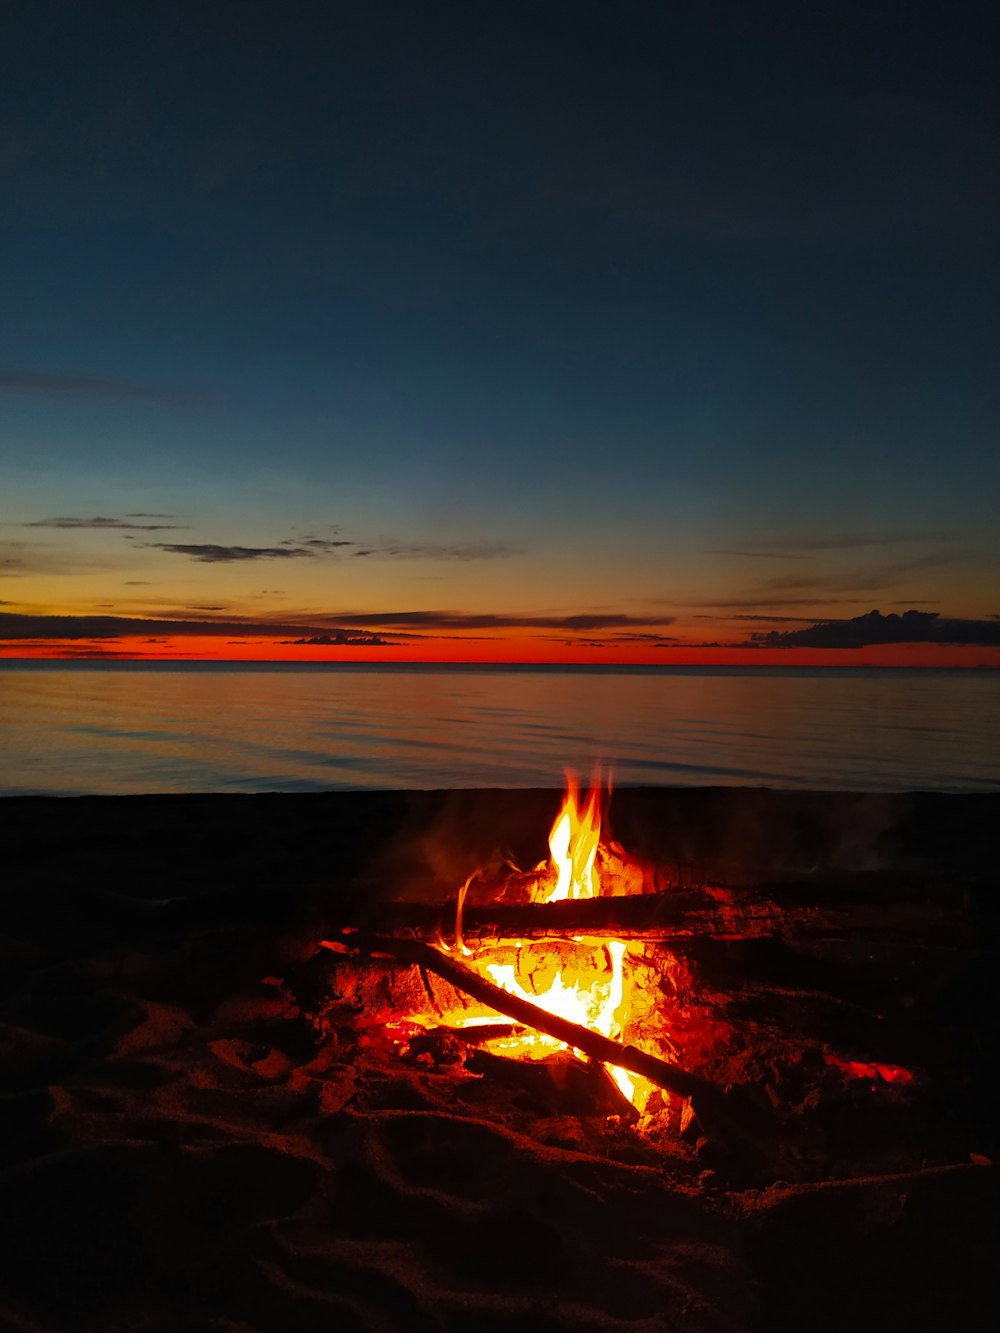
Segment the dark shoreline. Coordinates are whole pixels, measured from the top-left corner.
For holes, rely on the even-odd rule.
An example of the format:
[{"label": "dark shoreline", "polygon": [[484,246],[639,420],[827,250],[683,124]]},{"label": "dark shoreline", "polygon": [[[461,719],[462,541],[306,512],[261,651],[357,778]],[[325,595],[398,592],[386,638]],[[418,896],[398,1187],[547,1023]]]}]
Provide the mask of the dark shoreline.
[{"label": "dark shoreline", "polygon": [[[0,800],[6,881],[15,890],[20,876],[36,877],[46,865],[64,876],[75,865],[82,877],[107,876],[109,886],[145,896],[208,891],[220,886],[315,888],[328,881],[345,887],[360,878],[388,893],[451,893],[473,869],[500,854],[528,867],[546,855],[547,832],[561,801],[561,790],[504,788],[307,793],[131,795],[123,796],[10,796]],[[724,883],[746,884],[776,876],[870,872],[990,883],[1000,870],[1000,794],[806,792],[742,787],[657,788],[620,787],[606,804],[605,831],[630,852]]]}]

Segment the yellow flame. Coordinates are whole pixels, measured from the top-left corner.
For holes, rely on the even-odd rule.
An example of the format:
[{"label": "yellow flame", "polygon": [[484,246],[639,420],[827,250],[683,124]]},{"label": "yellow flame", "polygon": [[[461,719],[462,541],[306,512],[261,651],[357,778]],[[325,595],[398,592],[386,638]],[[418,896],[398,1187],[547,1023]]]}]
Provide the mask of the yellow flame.
[{"label": "yellow flame", "polygon": [[[496,984],[511,994],[522,997],[550,1013],[612,1038],[620,1037],[623,1021],[624,973],[623,962],[626,951],[625,942],[612,940],[606,946],[611,975],[598,980],[591,974],[581,974],[574,980],[566,980],[562,971],[557,972],[550,986],[540,994],[531,993],[517,979],[515,966],[511,964],[487,964],[485,969]],[[512,1053],[543,1055],[547,1050],[564,1048],[565,1044],[550,1036],[530,1032],[505,1041],[505,1049]],[[608,1072],[628,1100],[635,1101],[636,1086],[632,1076],[623,1068],[607,1065]]]},{"label": "yellow flame", "polygon": [[591,790],[581,811],[578,801],[579,793],[575,780],[569,777],[566,798],[549,835],[549,845],[552,863],[556,871],[556,882],[552,891],[540,893],[540,901],[558,901],[594,897],[600,893],[599,876],[595,864],[600,838],[600,815],[597,788]]},{"label": "yellow flame", "polygon": [[[613,1039],[620,1038],[627,1016],[625,967],[626,943],[620,940],[604,941],[607,966],[581,970],[570,977],[557,969],[550,984],[538,994],[520,984],[514,964],[477,964],[502,988],[529,1001],[543,1009]],[[568,775],[567,793],[549,835],[551,866],[549,881],[535,889],[534,901],[549,902],[595,897],[602,892],[597,858],[601,831],[599,788],[595,785],[581,804],[577,782]],[[565,1044],[552,1037],[530,1031],[496,1041],[496,1047],[510,1054],[542,1056],[551,1050],[565,1049]],[[624,1069],[608,1065],[607,1070],[627,1100],[644,1104],[649,1090],[644,1080],[634,1078]],[[461,914],[471,877],[460,890],[456,922],[456,944],[466,955],[471,953],[461,935]],[[593,941],[595,951],[603,942]],[[473,957],[469,965],[478,966]]]}]

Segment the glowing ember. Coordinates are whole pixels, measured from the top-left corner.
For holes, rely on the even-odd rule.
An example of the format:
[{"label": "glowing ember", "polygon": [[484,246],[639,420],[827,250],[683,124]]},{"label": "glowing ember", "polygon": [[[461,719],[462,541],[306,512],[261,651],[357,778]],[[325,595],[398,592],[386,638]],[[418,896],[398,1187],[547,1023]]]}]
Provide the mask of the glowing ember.
[{"label": "glowing ember", "polygon": [[880,1080],[889,1085],[905,1086],[912,1083],[914,1077],[912,1072],[900,1066],[885,1063],[844,1060],[832,1054],[827,1053],[823,1056],[827,1065],[837,1068],[848,1079],[869,1081],[874,1092]]}]

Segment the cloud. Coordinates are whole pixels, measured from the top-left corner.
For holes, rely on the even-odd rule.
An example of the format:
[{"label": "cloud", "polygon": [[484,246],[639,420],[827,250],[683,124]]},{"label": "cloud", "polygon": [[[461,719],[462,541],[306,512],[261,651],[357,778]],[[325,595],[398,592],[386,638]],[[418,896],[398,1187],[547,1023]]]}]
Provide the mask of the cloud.
[{"label": "cloud", "polygon": [[138,511],[127,514],[128,518],[138,518],[169,519],[177,516],[165,513],[150,513]]},{"label": "cloud", "polygon": [[649,633],[630,633],[605,636],[599,639],[561,638],[556,641],[568,646],[601,649],[625,648],[640,646],[650,648],[673,648],[681,645],[682,641],[672,637]]},{"label": "cloud", "polygon": [[283,644],[311,646],[392,646],[392,641],[375,634],[358,631],[338,630],[329,633],[289,640],[282,640]]},{"label": "cloud", "polygon": [[845,598],[816,595],[808,597],[798,597],[788,598],[755,596],[718,600],[704,600],[683,605],[702,607],[711,610],[765,610],[769,608],[814,607],[820,602],[825,605],[854,605],[868,601],[865,597]]},{"label": "cloud", "polygon": [[466,630],[534,629],[591,632],[609,629],[664,627],[675,622],[675,616],[636,616],[618,613],[589,613],[555,616],[485,613],[467,613],[437,610],[374,612],[362,613],[339,612],[333,617],[343,624],[451,631]]},{"label": "cloud", "polygon": [[450,633],[454,631],[528,629],[553,630],[576,635],[614,631],[612,638],[624,638],[631,630],[647,631],[639,636],[644,641],[663,639],[658,630],[674,622],[675,617],[637,617],[615,613],[550,616],[483,614],[431,611],[344,614],[322,618],[327,624],[277,622],[264,619],[250,621],[216,618],[208,608],[205,613],[170,619],[108,615],[59,616],[0,612],[0,639],[65,638],[115,638],[127,635],[176,635],[265,637],[306,644],[369,643],[376,646],[390,641],[382,637],[384,631],[395,632],[398,639],[415,637],[406,630]]},{"label": "cloud", "polygon": [[6,367],[0,367],[0,391],[97,402],[134,403],[163,408],[194,407],[210,402],[210,396],[201,391],[147,384],[107,377],[84,374],[68,374]]},{"label": "cloud", "polygon": [[910,609],[901,614],[882,615],[877,609],[851,619],[819,622],[802,629],[753,633],[745,646],[775,648],[800,648],[853,649],[877,645],[919,643],[979,646],[1000,646],[1000,623],[992,619],[974,620],[940,618],[939,613]]},{"label": "cloud", "polygon": [[[790,623],[798,623],[811,625],[815,623],[815,617],[773,615],[757,614],[737,614],[729,618],[733,621],[743,622]],[[715,619],[718,617],[706,615],[700,615],[694,618]]]},{"label": "cloud", "polygon": [[[68,530],[121,530],[144,531],[178,530],[182,525],[157,523],[133,523],[117,518],[97,516],[91,518],[67,517],[55,517],[31,521],[23,524],[22,527]],[[127,517],[169,518],[173,515],[136,515]]]},{"label": "cloud", "polygon": [[[839,571],[826,574],[784,574],[762,579],[747,587],[741,595],[731,598],[697,602],[686,604],[708,609],[763,610],[780,608],[870,604],[873,594],[887,594],[893,591],[905,593],[914,575],[973,560],[974,552],[938,551],[885,565],[877,569]],[[889,604],[914,606],[914,599],[907,598]]]},{"label": "cloud", "polygon": [[[225,563],[258,559],[312,558],[349,552],[352,556],[394,559],[423,559],[443,561],[469,561],[504,558],[517,553],[515,548],[495,542],[392,544],[362,544],[349,538],[284,538],[274,546],[258,547],[212,543],[183,544],[173,543],[147,543],[149,548],[186,556],[202,563]],[[135,525],[116,520],[99,518],[91,520],[62,519],[42,521],[32,526],[131,528],[146,525]]]},{"label": "cloud", "polygon": [[764,592],[771,590],[782,592],[808,591],[844,593],[857,591],[868,592],[890,589],[913,574],[969,560],[969,555],[958,552],[939,552],[885,565],[878,569],[865,571],[848,571],[818,576],[780,575],[761,581],[754,590]]},{"label": "cloud", "polygon": [[360,645],[381,646],[385,641],[379,635],[341,627],[215,619],[127,617],[111,615],[37,615],[21,613],[0,612],[0,641],[44,640],[49,641],[112,640],[127,636],[162,636],[181,635],[202,637],[296,639],[303,641],[329,636],[331,641]]},{"label": "cloud", "polygon": [[201,544],[148,543],[149,548],[163,550],[173,554],[184,555],[196,561],[204,563],[225,563],[264,559],[312,558],[315,552],[299,547],[289,547],[283,546],[259,548],[236,545]]},{"label": "cloud", "polygon": [[36,649],[43,649],[60,659],[124,659],[132,657],[130,652],[92,643],[84,645],[71,644],[61,641],[34,642],[32,646]]},{"label": "cloud", "polygon": [[503,543],[481,542],[444,544],[430,543],[404,544],[391,544],[383,546],[369,546],[357,550],[353,553],[358,556],[373,556],[394,559],[428,559],[450,561],[471,561],[507,558],[518,553],[518,549]]}]

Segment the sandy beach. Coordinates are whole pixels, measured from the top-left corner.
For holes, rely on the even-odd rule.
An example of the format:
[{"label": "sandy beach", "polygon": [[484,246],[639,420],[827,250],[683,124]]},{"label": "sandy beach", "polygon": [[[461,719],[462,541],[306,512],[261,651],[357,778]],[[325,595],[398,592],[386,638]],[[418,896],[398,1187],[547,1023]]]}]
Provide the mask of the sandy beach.
[{"label": "sandy beach", "polygon": [[850,1061],[907,1067],[913,1085],[843,1077],[831,1066],[812,1094],[740,1092],[770,1116],[764,1155],[698,1133],[656,1138],[578,1106],[553,1083],[538,1090],[432,1061],[408,1061],[387,1041],[318,1020],[312,981],[318,941],[348,919],[377,919],[381,903],[444,901],[475,867],[507,855],[525,867],[539,861],[560,793],[532,791],[8,799],[0,804],[4,853],[2,1044],[3,1187],[8,1223],[0,1323],[15,1330],[217,1330],[221,1333],[293,1333],[312,1329],[753,1330],[979,1327],[992,1300],[996,1255],[996,943],[1000,797],[794,794],[762,791],[621,789],[610,803],[612,835],[675,885],[758,889],[812,933],[707,941],[691,962],[701,988],[691,1005],[714,1006],[746,1043],[787,1032]]}]

